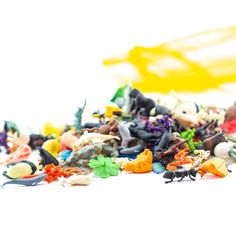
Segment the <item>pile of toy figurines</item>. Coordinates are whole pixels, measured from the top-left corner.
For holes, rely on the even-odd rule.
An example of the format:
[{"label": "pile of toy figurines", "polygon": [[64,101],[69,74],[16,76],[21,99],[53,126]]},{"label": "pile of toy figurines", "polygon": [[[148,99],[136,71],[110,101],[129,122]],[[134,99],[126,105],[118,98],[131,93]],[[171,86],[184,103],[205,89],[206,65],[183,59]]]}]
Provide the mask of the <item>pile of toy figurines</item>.
[{"label": "pile of toy figurines", "polygon": [[222,109],[215,107],[206,107],[190,102],[179,102],[172,110],[145,96],[137,89],[126,86],[118,89],[111,100],[111,105],[105,107],[105,112],[93,112],[94,122],[82,122],[82,117],[85,107],[79,107],[75,115],[75,124],[64,127],[56,127],[49,123],[44,125],[40,134],[25,134],[20,131],[15,123],[7,121],[4,122],[2,130],[0,134],[1,166],[5,180],[2,186],[10,184],[17,184],[27,186],[33,186],[39,183],[45,184],[57,181],[64,186],[81,185],[89,185],[95,176],[106,178],[113,176],[117,176],[120,172],[139,173],[153,172],[160,175],[166,179],[165,183],[180,181],[184,179],[195,180],[197,175],[201,176],[209,174],[219,177],[227,177],[229,170],[227,166],[236,162],[236,139],[233,135],[236,131],[236,103],[227,109]]}]

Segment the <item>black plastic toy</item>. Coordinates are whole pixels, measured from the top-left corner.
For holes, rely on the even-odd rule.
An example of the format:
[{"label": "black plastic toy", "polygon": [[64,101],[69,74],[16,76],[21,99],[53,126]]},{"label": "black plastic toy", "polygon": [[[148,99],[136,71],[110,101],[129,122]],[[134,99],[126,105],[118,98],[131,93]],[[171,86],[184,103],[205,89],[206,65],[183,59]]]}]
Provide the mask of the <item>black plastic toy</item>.
[{"label": "black plastic toy", "polygon": [[135,115],[139,113],[142,108],[143,108],[143,114],[147,116],[149,116],[152,109],[156,106],[155,102],[151,99],[144,96],[140,91],[136,89],[132,89],[129,93],[129,96],[131,100],[130,113],[132,113]]},{"label": "black plastic toy", "polygon": [[195,178],[197,174],[197,171],[193,168],[189,170],[184,169],[180,169],[175,171],[167,171],[163,174],[163,178],[169,179],[171,180],[164,182],[167,183],[171,183],[174,179],[175,178],[181,178],[177,181],[180,182],[186,177],[188,177],[193,181],[195,181]]},{"label": "black plastic toy", "polygon": [[55,158],[46,150],[41,147],[37,147],[38,151],[39,149],[39,154],[42,159],[41,164],[44,166],[49,164],[53,164],[52,163],[56,166],[57,166],[59,165],[59,161]]}]

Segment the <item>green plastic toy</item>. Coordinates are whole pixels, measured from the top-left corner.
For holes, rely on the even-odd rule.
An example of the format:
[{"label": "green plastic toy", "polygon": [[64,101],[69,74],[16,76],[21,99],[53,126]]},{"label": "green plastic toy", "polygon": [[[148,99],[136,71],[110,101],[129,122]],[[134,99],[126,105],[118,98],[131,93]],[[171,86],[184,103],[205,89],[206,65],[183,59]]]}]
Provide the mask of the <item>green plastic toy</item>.
[{"label": "green plastic toy", "polygon": [[98,155],[95,159],[91,159],[89,163],[89,167],[91,167],[96,175],[102,178],[107,178],[111,176],[117,176],[119,173],[119,167],[121,167],[117,164],[112,163],[112,159],[110,158],[105,157],[102,155]]},{"label": "green plastic toy", "polygon": [[17,125],[13,122],[9,121],[5,121],[5,125],[4,128],[6,132],[12,131],[13,133],[17,133],[17,137],[21,136],[20,135],[20,131]]},{"label": "green plastic toy", "polygon": [[84,111],[86,104],[86,99],[83,106],[84,107],[78,107],[78,109],[76,113],[75,114],[75,119],[74,123],[76,131],[80,131],[82,127],[82,115]]},{"label": "green plastic toy", "polygon": [[196,130],[194,129],[189,129],[180,133],[180,137],[186,139],[187,141],[188,146],[191,152],[194,152],[196,146],[202,142],[195,142],[194,143],[193,138],[195,135]]}]

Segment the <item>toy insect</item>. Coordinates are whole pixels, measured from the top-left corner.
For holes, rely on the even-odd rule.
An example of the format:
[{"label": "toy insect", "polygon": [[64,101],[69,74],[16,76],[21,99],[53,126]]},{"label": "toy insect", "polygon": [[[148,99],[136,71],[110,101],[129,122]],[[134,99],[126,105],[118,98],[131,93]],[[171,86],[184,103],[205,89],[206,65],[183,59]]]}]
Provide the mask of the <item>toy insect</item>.
[{"label": "toy insect", "polygon": [[193,181],[195,181],[195,178],[197,174],[197,170],[196,170],[193,168],[189,169],[191,170],[181,169],[174,171],[167,171],[163,174],[163,178],[170,179],[169,181],[165,181],[165,183],[171,183],[174,179],[175,178],[181,178],[177,181],[180,182],[186,177],[188,177]]}]

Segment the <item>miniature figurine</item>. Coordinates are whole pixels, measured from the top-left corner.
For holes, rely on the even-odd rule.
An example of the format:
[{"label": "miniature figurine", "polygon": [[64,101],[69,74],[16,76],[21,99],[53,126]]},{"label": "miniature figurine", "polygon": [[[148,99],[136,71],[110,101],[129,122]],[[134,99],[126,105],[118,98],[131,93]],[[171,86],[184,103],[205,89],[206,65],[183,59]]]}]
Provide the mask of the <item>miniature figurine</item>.
[{"label": "miniature figurine", "polygon": [[163,178],[166,178],[171,180],[164,182],[167,183],[171,183],[174,179],[175,178],[181,178],[177,181],[180,182],[186,177],[188,177],[193,181],[195,181],[195,178],[197,174],[197,171],[193,168],[189,170],[187,170],[183,168],[175,171],[166,171],[163,176]]}]

